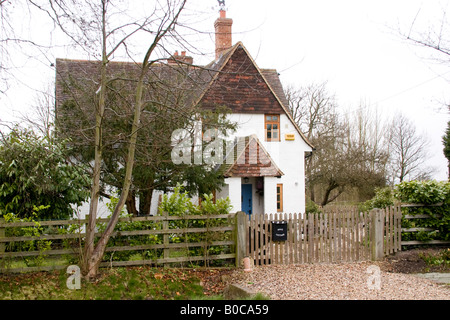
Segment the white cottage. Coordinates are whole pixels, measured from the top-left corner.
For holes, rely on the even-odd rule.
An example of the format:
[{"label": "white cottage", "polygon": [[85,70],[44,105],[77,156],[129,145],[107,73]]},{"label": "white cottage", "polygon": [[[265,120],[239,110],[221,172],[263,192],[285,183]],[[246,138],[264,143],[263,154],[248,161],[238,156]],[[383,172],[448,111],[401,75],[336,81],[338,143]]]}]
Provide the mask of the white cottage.
[{"label": "white cottage", "polygon": [[[226,12],[222,10],[215,23],[216,45],[216,59],[209,64],[201,67],[193,65],[193,59],[184,52],[177,52],[164,63],[155,64],[150,71],[165,79],[171,79],[181,74],[176,72],[177,68],[183,68],[185,77],[179,80],[188,87],[189,97],[186,101],[196,107],[209,110],[225,106],[231,111],[230,120],[239,124],[231,139],[225,159],[215,167],[224,171],[225,185],[221,190],[216,190],[216,198],[229,197],[234,211],[244,211],[249,214],[284,212],[305,212],[305,156],[313,150],[311,143],[306,139],[288,111],[288,104],[277,71],[273,69],[260,69],[241,42],[232,45],[232,20],[226,17]],[[56,114],[59,118],[63,113],[61,107],[73,101],[74,111],[65,111],[65,117],[70,120],[67,124],[69,133],[73,130],[85,131],[79,115],[86,115],[75,110],[86,106],[76,101],[84,94],[79,88],[98,83],[100,61],[56,59]],[[126,62],[109,62],[108,71],[111,77],[126,78],[134,75],[139,71],[138,64]],[[154,190],[152,204],[148,212],[139,214],[155,214],[160,193]]]},{"label": "white cottage", "polygon": [[272,69],[260,69],[241,42],[232,45],[231,28],[233,20],[226,18],[226,11],[220,11],[220,17],[215,21],[216,41],[216,60],[207,67],[217,71],[203,91],[197,103],[203,108],[212,108],[224,105],[231,110],[230,120],[239,124],[234,136],[235,140],[234,148],[230,149],[224,164],[225,168],[225,187],[216,193],[216,197],[229,197],[235,211],[243,211],[249,214],[284,212],[305,212],[305,156],[313,150],[313,146],[304,136],[288,110],[288,104],[276,70]]}]

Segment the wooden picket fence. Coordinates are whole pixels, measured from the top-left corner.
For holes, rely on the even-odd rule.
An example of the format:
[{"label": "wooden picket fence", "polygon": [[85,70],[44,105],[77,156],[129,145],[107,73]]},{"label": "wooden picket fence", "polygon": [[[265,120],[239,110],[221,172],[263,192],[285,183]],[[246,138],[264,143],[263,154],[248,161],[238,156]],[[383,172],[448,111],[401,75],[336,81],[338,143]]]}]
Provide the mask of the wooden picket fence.
[{"label": "wooden picket fence", "polygon": [[388,207],[384,209],[379,211],[382,217],[381,216],[383,227],[382,225],[383,246],[383,252],[385,256],[401,251],[402,242],[401,238],[402,228],[401,226],[402,218],[401,204],[396,204],[398,205]]},{"label": "wooden picket fence", "polygon": [[[213,260],[235,260],[236,267],[240,265],[244,257],[249,257],[258,265],[276,264],[327,263],[350,261],[375,260],[401,250],[401,207],[392,207],[382,210],[378,209],[363,213],[352,207],[339,208],[329,209],[320,214],[254,214],[249,217],[243,212],[220,215],[185,216],[181,217],[168,215],[148,217],[121,218],[120,222],[142,222],[143,230],[118,231],[113,232],[113,237],[125,237],[129,240],[133,237],[146,236],[158,237],[159,242],[152,244],[115,245],[107,248],[106,252],[111,254],[125,251],[142,252],[150,250],[162,252],[156,258],[125,261],[102,261],[101,266],[106,267],[140,265],[164,265],[176,263],[190,263],[194,262],[207,264]],[[78,255],[85,235],[82,231],[74,233],[48,233],[37,236],[8,236],[5,231],[8,228],[34,227],[35,222],[18,222],[8,223],[0,220],[0,272],[19,272],[60,269],[65,268],[66,264],[61,265],[9,268],[4,264],[15,258],[37,257],[41,255],[48,257],[71,255]],[[8,243],[47,240],[52,241],[52,247],[44,252],[38,251],[8,251]],[[41,221],[39,225],[61,231],[65,226],[76,225],[82,227],[87,223],[87,219],[81,220]],[[283,222],[286,228],[285,240],[274,241],[272,231],[277,222]],[[188,234],[205,234],[204,239],[193,242],[179,241]],[[66,240],[76,243],[75,247],[66,248],[57,245]],[[195,247],[204,249],[205,254],[193,255],[188,250]],[[203,227],[188,227],[192,222],[200,220],[207,221]],[[220,248],[221,252],[209,253],[212,247]],[[98,219],[97,223],[105,223],[108,219]],[[181,227],[177,222],[183,221],[186,227]]]},{"label": "wooden picket fence", "polygon": [[[304,215],[296,213],[284,213],[253,215],[248,219],[246,255],[259,265],[277,264],[326,263],[348,261],[375,260],[387,255],[401,250],[401,212],[399,207],[391,207],[384,210],[375,210],[363,213],[354,208],[337,208],[326,211],[320,214],[314,214]],[[273,241],[273,229],[277,221],[284,221],[287,225],[287,236],[285,241]]]}]

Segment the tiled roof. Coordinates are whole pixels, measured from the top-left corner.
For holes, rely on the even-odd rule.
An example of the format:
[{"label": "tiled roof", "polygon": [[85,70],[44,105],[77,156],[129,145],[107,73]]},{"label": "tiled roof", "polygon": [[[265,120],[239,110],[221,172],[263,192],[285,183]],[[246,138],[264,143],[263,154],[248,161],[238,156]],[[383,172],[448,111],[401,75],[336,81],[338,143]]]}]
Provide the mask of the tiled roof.
[{"label": "tiled roof", "polygon": [[[309,140],[305,137],[289,111],[289,104],[284,92],[278,73],[275,69],[260,69],[247,51],[242,43],[238,42],[220,56],[220,58],[206,67],[213,69],[213,73],[209,70],[210,81],[205,87],[201,88],[197,102],[206,108],[213,108],[220,105],[225,105],[230,108],[233,112],[246,113],[284,113],[307,145],[314,149],[314,147]],[[204,83],[208,82],[207,77],[203,77]]]},{"label": "tiled roof", "polygon": [[224,172],[224,177],[260,177],[269,176],[278,177],[284,175],[284,174],[278,167],[255,135],[250,135],[252,136],[237,138],[235,141],[232,153],[228,154],[223,165],[220,166],[220,170]]},{"label": "tiled roof", "polygon": [[[285,113],[309,147],[313,147],[300,130],[288,110],[288,102],[286,98],[277,72],[273,69],[259,69],[241,42],[239,42],[223,53],[218,59],[205,66],[190,66],[182,63],[176,64],[154,63],[150,69],[146,79],[147,84],[158,83],[158,89],[162,81],[167,89],[172,82],[177,89],[183,91],[183,101],[186,106],[198,106],[207,109],[213,109],[218,106],[225,106],[235,113]],[[98,88],[101,62],[80,60],[56,59],[56,114],[58,118],[58,109],[66,100],[71,99],[76,102],[78,96],[89,94],[91,100],[95,100],[95,92]],[[128,88],[129,97],[124,97],[133,105],[134,87],[134,80],[140,70],[140,64],[132,62],[109,62],[108,69],[109,79],[130,80],[132,81],[116,81],[121,83],[121,94],[126,91],[124,87]],[[151,102],[151,92],[145,97]],[[79,105],[80,112],[86,106]]]},{"label": "tiled roof", "polygon": [[217,74],[205,89],[198,103],[202,108],[209,109],[214,109],[219,106],[225,105],[234,113],[253,113],[257,114],[266,113],[284,113],[275,93],[271,90],[262,73],[258,69],[246,51],[242,44],[237,43],[230,52],[227,52],[228,58],[222,65]]}]

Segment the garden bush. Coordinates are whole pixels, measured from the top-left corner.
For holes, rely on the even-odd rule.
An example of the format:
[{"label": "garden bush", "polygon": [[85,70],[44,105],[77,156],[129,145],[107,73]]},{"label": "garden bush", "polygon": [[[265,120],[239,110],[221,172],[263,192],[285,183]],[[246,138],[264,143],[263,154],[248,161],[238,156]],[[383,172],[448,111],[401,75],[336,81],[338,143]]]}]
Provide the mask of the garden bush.
[{"label": "garden bush", "polygon": [[[169,229],[174,230],[169,236],[169,243],[185,243],[202,242],[206,244],[202,247],[196,247],[171,250],[171,256],[204,256],[225,253],[229,253],[229,246],[215,246],[209,245],[214,241],[231,240],[231,232],[177,233],[177,230],[188,228],[206,228],[231,225],[228,218],[223,219],[203,219],[193,220],[185,219],[169,221]],[[227,214],[231,211],[230,199],[218,199],[214,203],[212,194],[208,195],[203,195],[203,199],[200,206],[193,204],[187,193],[182,191],[182,186],[177,186],[172,194],[167,194],[163,195],[161,204],[158,209],[160,215],[167,214],[171,216],[187,217],[191,215],[216,215]],[[148,249],[146,250],[140,250],[109,252],[105,254],[104,261],[112,261],[151,260],[163,258],[163,249]],[[108,243],[108,247],[119,246],[130,246],[163,244],[164,238],[163,234],[150,235],[120,236],[112,237]],[[163,229],[162,221],[135,221],[131,220],[119,221],[114,231],[153,230]],[[118,199],[112,197],[108,209],[112,212]],[[107,224],[99,224],[99,231],[102,232]],[[120,217],[131,217],[123,210]]]},{"label": "garden bush", "polygon": [[20,218],[34,218],[34,208],[42,205],[46,207],[38,212],[37,220],[54,219],[65,219],[73,217],[73,206],[82,204],[89,196],[90,178],[87,174],[87,167],[78,164],[74,165],[68,159],[68,141],[62,141],[52,138],[39,136],[32,131],[15,127],[10,133],[0,138],[0,216],[11,213]]},{"label": "garden bush", "polygon": [[367,211],[376,208],[384,208],[392,205],[396,202],[400,202],[406,204],[419,204],[424,206],[402,208],[402,215],[429,215],[431,218],[402,219],[402,228],[430,228],[434,231],[402,232],[402,240],[409,241],[450,240],[450,214],[449,210],[450,200],[450,182],[440,182],[432,180],[433,181],[412,181],[399,183],[393,188],[388,187],[376,190],[376,194],[374,198],[361,204],[358,208],[363,211]]},{"label": "garden bush", "polygon": [[[182,187],[178,185],[174,190],[174,192],[170,195],[165,194],[159,208],[160,214],[166,212],[170,216],[207,215],[224,215],[229,213],[232,207],[229,198],[221,199],[217,199],[214,203],[212,194],[203,194],[201,204],[197,205],[193,204],[187,192],[182,192]],[[205,242],[205,247],[194,247],[187,250],[188,255],[192,255],[196,256],[201,255],[205,256],[225,253],[229,253],[229,246],[215,246],[209,245],[214,241],[221,241],[230,240],[232,236],[230,232],[203,232],[201,233],[186,233],[182,238],[175,235],[175,241],[182,242]],[[171,221],[170,229],[195,228],[207,228],[223,226],[227,226],[231,224],[227,217],[223,219],[213,219],[185,220]]]},{"label": "garden bush", "polygon": [[402,233],[402,240],[407,241],[415,241],[443,240],[447,241],[450,240],[450,214],[449,210],[450,200],[450,182],[425,181],[413,181],[409,182],[404,182],[396,186],[394,190],[394,197],[403,203],[424,204],[429,206],[417,207],[410,207],[402,208],[403,215],[429,215],[431,218],[402,219],[402,228],[430,228],[434,231],[425,231]]},{"label": "garden bush", "polygon": [[[37,251],[40,253],[36,256],[25,256],[20,257],[27,267],[34,267],[42,265],[47,257],[45,252],[51,249],[52,242],[45,239],[41,239],[37,240],[32,240],[13,242],[9,242],[6,247],[6,252],[30,252]],[[5,222],[9,223],[20,222],[33,222],[33,226],[23,227],[16,227],[6,228],[6,237],[41,237],[44,233],[44,229],[37,219],[40,211],[48,209],[46,206],[40,206],[38,207],[34,206],[31,217],[21,219],[13,214],[9,213],[3,216]],[[0,266],[3,268],[7,268],[17,259],[11,258],[3,258],[0,262]]]},{"label": "garden bush", "polygon": [[391,187],[387,187],[383,188],[376,188],[375,191],[375,196],[371,199],[359,205],[359,209],[364,212],[376,208],[386,208],[386,207],[394,205],[395,198],[394,197],[393,192]]}]

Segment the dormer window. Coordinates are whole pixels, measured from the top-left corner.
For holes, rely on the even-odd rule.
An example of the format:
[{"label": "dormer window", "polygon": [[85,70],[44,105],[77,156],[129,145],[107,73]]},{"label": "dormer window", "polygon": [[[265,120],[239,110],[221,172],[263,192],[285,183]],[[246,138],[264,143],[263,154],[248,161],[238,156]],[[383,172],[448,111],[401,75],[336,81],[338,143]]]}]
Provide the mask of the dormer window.
[{"label": "dormer window", "polygon": [[266,114],[265,117],[265,123],[266,141],[280,141],[280,129],[279,131],[280,125],[280,115],[278,114]]}]

